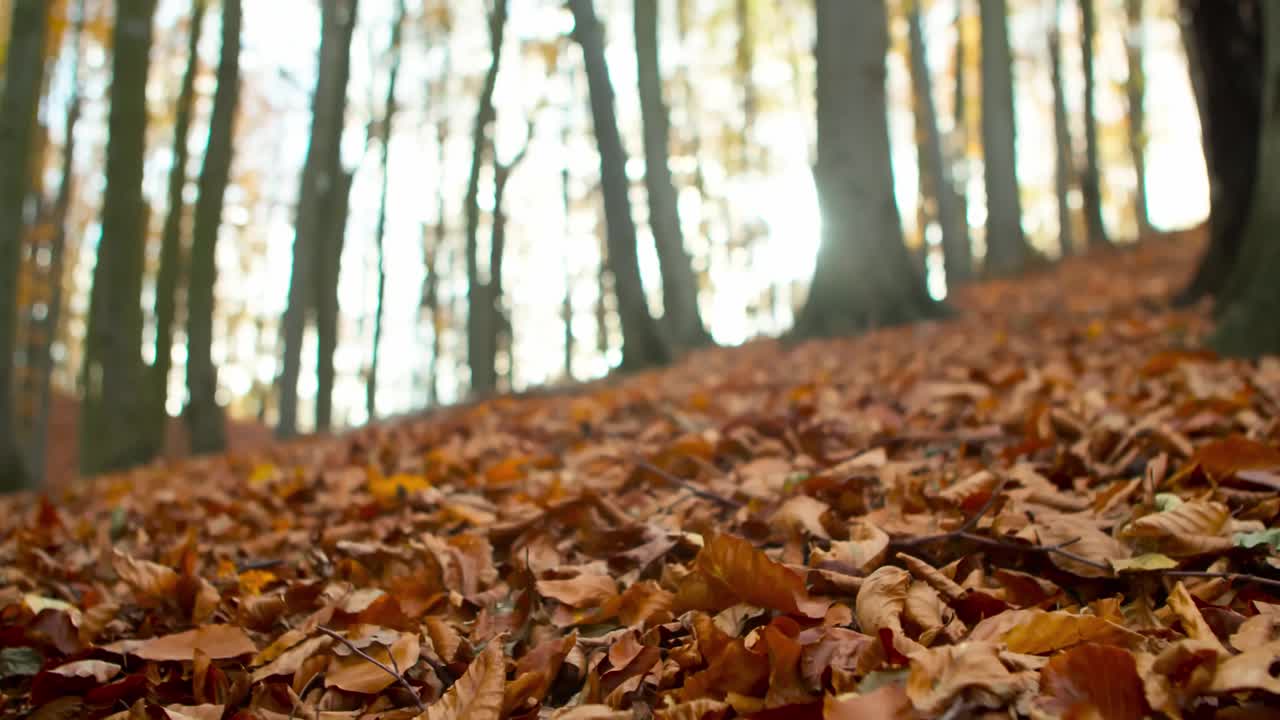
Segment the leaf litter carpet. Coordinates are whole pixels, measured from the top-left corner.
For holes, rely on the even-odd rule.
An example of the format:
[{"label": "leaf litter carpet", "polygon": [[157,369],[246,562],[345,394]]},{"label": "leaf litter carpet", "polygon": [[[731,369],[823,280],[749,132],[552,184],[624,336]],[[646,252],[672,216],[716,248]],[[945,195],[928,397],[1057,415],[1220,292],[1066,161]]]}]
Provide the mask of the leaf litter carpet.
[{"label": "leaf litter carpet", "polygon": [[1163,238],[1132,250],[1069,261],[1048,272],[964,289],[953,320],[789,347],[770,342],[700,353],[669,369],[552,395],[498,399],[352,433],[94,479],[47,498],[11,497],[0,510],[0,715],[45,718],[561,718],[565,720],[765,718],[1280,718],[1280,362],[1223,360],[1197,347],[1209,326],[1206,308],[1171,312],[1165,300],[1182,284],[1199,251],[1195,239]]}]

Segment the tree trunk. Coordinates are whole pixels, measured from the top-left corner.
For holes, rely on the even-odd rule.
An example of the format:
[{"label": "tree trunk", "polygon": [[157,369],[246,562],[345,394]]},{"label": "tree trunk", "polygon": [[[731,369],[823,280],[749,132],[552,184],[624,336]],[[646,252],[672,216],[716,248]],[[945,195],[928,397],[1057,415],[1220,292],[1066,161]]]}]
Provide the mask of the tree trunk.
[{"label": "tree trunk", "polygon": [[969,273],[970,257],[967,234],[962,230],[963,219],[960,215],[952,189],[953,181],[943,154],[941,135],[938,128],[938,116],[932,93],[932,83],[927,62],[926,44],[918,4],[913,4],[908,12],[908,21],[910,52],[910,65],[914,96],[916,100],[917,125],[923,132],[923,144],[919,149],[921,156],[921,176],[926,179],[929,192],[935,203],[936,219],[942,231],[942,247],[944,254],[944,264],[948,278],[965,278]]},{"label": "tree trunk", "polygon": [[1006,275],[1022,270],[1032,257],[1021,226],[1021,207],[1016,171],[1016,127],[1014,109],[1012,62],[1008,38],[1006,2],[1002,0],[980,0],[982,37],[981,56],[982,78],[982,134],[985,163],[984,177],[987,197],[986,268],[991,275]]},{"label": "tree trunk", "polygon": [[663,96],[658,50],[658,0],[635,0],[634,29],[637,58],[637,70],[644,139],[645,165],[645,181],[649,202],[649,223],[654,237],[662,280],[664,311],[662,322],[667,337],[675,348],[686,349],[708,344],[710,340],[700,314],[697,295],[697,281],[692,268],[692,261],[685,247],[678,210],[677,195],[668,163],[669,119]]},{"label": "tree trunk", "polygon": [[613,90],[604,53],[603,33],[591,0],[569,0],[575,21],[574,36],[583,51],[594,131],[600,155],[602,192],[604,197],[608,266],[613,278],[623,339],[622,367],[628,371],[664,364],[670,360],[670,352],[648,308],[639,268],[636,230],[630,207],[628,180],[625,170],[626,157],[615,115]]},{"label": "tree trunk", "polygon": [[[509,316],[505,308],[502,278],[506,239],[506,216],[503,206],[505,190],[512,173],[523,159],[528,147],[528,141],[509,163],[503,164],[495,160],[494,205],[492,222],[489,263],[490,279],[486,286],[487,300],[484,309],[488,316],[484,324],[485,335],[481,341],[487,357],[496,359],[497,354],[505,348],[507,356],[507,390],[511,389],[514,370],[514,356],[511,351],[512,329]],[[495,390],[497,377],[496,362],[491,362]],[[530,125],[530,139],[534,129]]]},{"label": "tree trunk", "polygon": [[1212,0],[1182,0],[1188,22],[1185,29],[1191,72],[1200,78],[1198,98],[1206,164],[1210,183],[1209,245],[1189,284],[1175,299],[1180,305],[1222,293],[1239,255],[1255,184],[1260,119],[1262,111],[1262,79],[1255,69],[1262,67],[1263,41],[1256,19],[1260,16],[1262,3],[1258,0],[1223,3]]},{"label": "tree trunk", "polygon": [[967,56],[963,30],[964,0],[956,0],[956,42],[954,64],[954,100],[953,135],[948,159],[953,182],[953,190],[957,215],[957,231],[962,234],[963,252],[968,261],[959,269],[964,272],[954,272],[949,266],[946,271],[948,286],[970,280],[974,275],[971,237],[968,216],[967,182],[969,173],[968,152],[968,127],[966,82]]},{"label": "tree trunk", "polygon": [[[426,274],[423,291],[423,305],[431,315],[432,333],[430,358],[428,364],[428,406],[436,406],[439,402],[438,378],[439,358],[442,347],[441,334],[444,326],[439,299],[439,259],[447,241],[446,210],[445,193],[442,174],[437,190],[437,221],[433,230],[433,240],[426,249],[424,256]],[[442,120],[438,132],[438,168],[445,168],[445,147],[448,134],[446,121]],[[448,50],[446,45],[446,69],[448,66]]]},{"label": "tree trunk", "polygon": [[[1280,8],[1269,2],[1259,2],[1261,14],[1253,16],[1252,21],[1261,26],[1262,60],[1260,64],[1261,111],[1256,146],[1256,178],[1238,258],[1228,280],[1231,289],[1211,344],[1226,355],[1255,356],[1280,353],[1280,325],[1276,321],[1280,308],[1280,242],[1275,241],[1280,228],[1280,207],[1273,200],[1280,185]],[[1237,73],[1249,73],[1249,67],[1235,68]],[[1227,107],[1224,112],[1242,109]]]},{"label": "tree trunk", "polygon": [[310,141],[301,178],[296,221],[292,271],[287,306],[283,319],[284,346],[277,434],[281,437],[291,437],[297,433],[297,385],[301,368],[301,348],[308,315],[315,306],[317,278],[313,264],[325,251],[327,226],[324,221],[332,210],[343,174],[340,162],[340,141],[344,125],[345,95],[350,69],[349,51],[357,13],[357,0],[322,0],[322,32],[316,88],[312,99],[312,121]]},{"label": "tree trunk", "polygon": [[43,324],[46,329],[45,341],[35,361],[37,376],[37,407],[27,462],[28,471],[33,485],[46,481],[46,463],[52,399],[52,376],[55,365],[52,350],[61,323],[64,289],[65,254],[68,218],[74,187],[75,132],[81,113],[82,101],[80,71],[86,11],[86,0],[78,0],[72,26],[70,94],[67,105],[62,147],[62,162],[54,209],[55,234],[51,244],[48,275],[51,281],[47,313]]},{"label": "tree trunk", "polygon": [[490,394],[496,387],[495,348],[487,347],[485,341],[492,334],[487,324],[492,318],[492,267],[487,283],[481,279],[479,269],[479,243],[478,239],[480,211],[478,196],[481,172],[486,159],[493,156],[493,144],[490,131],[495,119],[493,98],[500,67],[502,47],[508,13],[508,0],[496,0],[489,22],[491,62],[485,76],[473,130],[473,157],[464,203],[466,218],[466,265],[468,284],[467,343],[471,393],[478,395]]},{"label": "tree trunk", "polygon": [[338,285],[340,274],[340,260],[345,242],[345,229],[349,213],[350,192],[354,177],[354,171],[347,171],[339,166],[336,186],[328,198],[320,238],[320,250],[317,254],[315,295],[317,347],[317,391],[315,407],[315,432],[328,432],[332,426],[332,396],[336,375],[334,356],[338,342]]},{"label": "tree trunk", "polygon": [[10,31],[10,41],[0,104],[0,157],[6,158],[0,164],[0,492],[27,487],[31,482],[15,439],[13,360],[16,348],[17,289],[31,158],[30,151],[34,144],[36,115],[43,80],[45,39],[47,18],[45,3],[40,0],[15,0]]},{"label": "tree trunk", "polygon": [[188,137],[194,98],[194,85],[199,66],[198,44],[206,8],[206,0],[193,0],[188,44],[188,58],[175,108],[173,159],[169,174],[166,215],[161,236],[161,246],[155,296],[156,334],[153,365],[150,370],[150,391],[152,404],[152,427],[148,429],[157,448],[163,448],[168,416],[166,408],[168,383],[172,361],[171,356],[179,279],[182,274],[182,226],[186,205],[183,199],[183,191],[187,181]]},{"label": "tree trunk", "polygon": [[222,45],[209,132],[194,219],[187,327],[188,343],[187,382],[189,397],[186,416],[193,453],[209,453],[221,451],[225,446],[225,417],[216,400],[217,372],[211,354],[216,277],[216,249],[225,193],[232,160],[234,122],[239,92],[239,66],[241,15],[241,0],[223,0]]},{"label": "tree trunk", "polygon": [[1144,97],[1146,80],[1143,65],[1145,35],[1143,18],[1144,12],[1144,0],[1126,0],[1126,12],[1129,25],[1126,46],[1127,52],[1128,78],[1126,84],[1129,114],[1128,123],[1130,151],[1136,177],[1135,207],[1139,238],[1147,237],[1152,232],[1149,218],[1145,162],[1146,138]]},{"label": "tree trunk", "polygon": [[1110,245],[1102,214],[1099,148],[1095,103],[1095,56],[1096,34],[1095,0],[1079,0],[1081,12],[1081,35],[1085,88],[1084,106],[1086,151],[1085,165],[1081,179],[1081,185],[1087,230],[1087,240],[1090,247],[1102,247]]},{"label": "tree trunk", "polygon": [[[563,255],[563,272],[565,287],[561,310],[563,325],[563,370],[565,379],[570,381],[574,380],[573,363],[575,340],[573,325],[574,311],[573,300],[574,280],[570,266],[570,256],[566,251]],[[564,227],[564,236],[566,241],[571,237],[572,229],[571,216],[572,212],[570,163],[563,163],[561,170],[561,184]],[[562,132],[562,146],[567,150],[570,145],[570,131],[572,114],[570,108],[565,108]],[[573,101],[572,96],[569,101],[571,108]]]},{"label": "tree trunk", "polygon": [[141,293],[146,225],[142,186],[147,114],[145,93],[155,0],[122,0],[118,4],[113,36],[113,56],[102,229],[93,276],[86,343],[80,437],[81,471],[87,475],[122,469],[148,460],[154,451],[145,435],[150,404],[138,391],[145,386],[141,359],[142,325]]},{"label": "tree trunk", "polygon": [[797,336],[829,336],[911,321],[939,314],[941,308],[930,299],[903,242],[900,219],[894,195],[887,118],[885,59],[889,43],[885,0],[853,4],[843,0],[816,0],[817,34],[815,49],[817,65],[817,161],[814,172],[822,218],[822,237],[809,296],[793,330]]},{"label": "tree trunk", "polygon": [[395,111],[396,80],[399,72],[402,28],[406,12],[404,0],[398,0],[396,13],[391,30],[390,49],[391,61],[382,122],[379,128],[381,151],[381,183],[375,239],[378,273],[373,340],[370,367],[366,385],[366,408],[369,422],[373,421],[378,415],[376,401],[380,346],[383,328],[383,303],[385,294],[386,272],[384,249],[384,240],[387,212],[388,172],[390,155],[389,148]]},{"label": "tree trunk", "polygon": [[1071,136],[1067,113],[1062,73],[1062,54],[1059,21],[1061,14],[1061,0],[1056,0],[1054,7],[1054,19],[1049,32],[1050,67],[1053,92],[1053,109],[1055,140],[1055,184],[1059,225],[1059,237],[1060,255],[1064,257],[1075,252],[1074,230],[1069,201],[1073,152]]}]

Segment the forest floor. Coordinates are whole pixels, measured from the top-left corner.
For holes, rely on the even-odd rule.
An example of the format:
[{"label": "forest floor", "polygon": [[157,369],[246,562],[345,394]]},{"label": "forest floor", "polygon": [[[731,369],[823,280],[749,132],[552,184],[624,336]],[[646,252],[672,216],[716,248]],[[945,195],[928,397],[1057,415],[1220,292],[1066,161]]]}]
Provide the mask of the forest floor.
[{"label": "forest floor", "polygon": [[1277,717],[1280,678],[1280,360],[1226,361],[1196,347],[1209,324],[1207,308],[1171,311],[1166,301],[1188,276],[1201,246],[1195,238],[1167,236],[1130,249],[1070,260],[1037,275],[965,288],[954,320],[789,347],[771,341],[697,354],[670,368],[566,394],[489,401],[411,421],[83,481],[49,498],[13,497],[0,504],[0,714],[47,718],[520,718],[613,719],[1011,717]]}]

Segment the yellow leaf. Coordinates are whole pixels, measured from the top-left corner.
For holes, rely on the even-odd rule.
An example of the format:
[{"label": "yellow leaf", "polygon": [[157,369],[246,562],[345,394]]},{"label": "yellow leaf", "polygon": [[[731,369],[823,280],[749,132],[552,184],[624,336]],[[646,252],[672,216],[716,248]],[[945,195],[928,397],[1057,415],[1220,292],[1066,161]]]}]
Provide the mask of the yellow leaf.
[{"label": "yellow leaf", "polygon": [[378,500],[385,503],[395,500],[403,490],[407,495],[431,487],[430,482],[423,476],[404,474],[399,474],[384,478],[380,473],[370,475],[368,486],[370,493]]},{"label": "yellow leaf", "polygon": [[243,572],[238,575],[238,581],[241,595],[248,596],[255,596],[260,594],[264,587],[277,580],[278,578],[275,574],[269,571],[253,569]]},{"label": "yellow leaf", "polygon": [[1157,553],[1148,553],[1129,558],[1113,559],[1109,562],[1117,573],[1155,571],[1171,569],[1178,567],[1177,561],[1165,555]]},{"label": "yellow leaf", "polygon": [[1029,619],[1017,625],[1003,635],[1003,639],[1011,653],[1042,654],[1088,642],[1095,642],[1112,645],[1128,645],[1141,640],[1141,636],[1105,619],[1090,615],[1081,615],[1062,611],[1046,612],[1039,611]]}]

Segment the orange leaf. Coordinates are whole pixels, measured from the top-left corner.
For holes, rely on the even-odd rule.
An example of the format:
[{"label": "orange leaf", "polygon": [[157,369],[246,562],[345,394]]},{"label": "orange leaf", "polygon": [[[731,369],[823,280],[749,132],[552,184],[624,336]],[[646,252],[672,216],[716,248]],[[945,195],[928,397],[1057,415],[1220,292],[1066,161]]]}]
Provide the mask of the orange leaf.
[{"label": "orange leaf", "polygon": [[1192,466],[1197,466],[1212,478],[1219,481],[1242,470],[1263,470],[1280,468],[1280,451],[1270,446],[1239,435],[1234,435],[1212,441],[1197,448],[1187,465],[1188,470],[1184,470],[1179,476],[1184,475]]},{"label": "orange leaf", "polygon": [[[374,695],[398,681],[390,673],[357,654],[345,656],[334,656],[325,675],[325,687],[335,687],[352,692]],[[412,633],[402,633],[389,647],[379,645],[363,650],[369,655],[390,668],[398,668],[403,673],[419,660],[419,641],[417,635]]]},{"label": "orange leaf", "polygon": [[595,607],[617,596],[617,584],[611,576],[596,574],[582,574],[572,578],[561,580],[540,580],[535,584],[539,594],[575,608]]},{"label": "orange leaf", "polygon": [[170,596],[176,588],[179,580],[179,574],[171,568],[149,561],[137,559],[118,551],[113,551],[112,564],[117,574],[123,580],[138,594],[147,598],[158,599]]},{"label": "orange leaf", "polygon": [[727,595],[734,596],[742,602],[787,613],[822,617],[828,605],[809,599],[802,576],[771,559],[744,539],[721,533],[714,537],[699,553],[694,563],[696,569],[682,581],[677,596],[677,606],[684,609],[702,609],[718,611],[724,607],[711,607],[704,604],[709,600]]},{"label": "orange leaf", "polygon": [[853,694],[825,697],[823,705],[823,720],[909,720],[917,716],[903,686],[899,685],[886,685],[866,694]]},{"label": "orange leaf", "polygon": [[130,653],[144,659],[159,661],[192,661],[197,649],[213,659],[223,659],[256,653],[257,649],[254,643],[239,626],[220,624],[201,626],[189,631],[153,638],[145,641]]},{"label": "orange leaf", "polygon": [[1071,717],[1087,717],[1089,713],[1110,720],[1141,720],[1147,712],[1147,704],[1142,681],[1138,674],[1133,655],[1125,649],[1089,643],[1056,655],[1040,670],[1041,690],[1047,697],[1046,703],[1052,711]]},{"label": "orange leaf", "polygon": [[418,716],[418,720],[499,720],[503,707],[506,672],[503,645],[506,641],[506,636],[499,636],[491,639],[485,649],[470,665],[465,673],[445,694],[442,698]]}]

